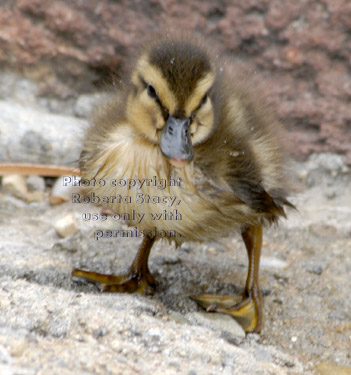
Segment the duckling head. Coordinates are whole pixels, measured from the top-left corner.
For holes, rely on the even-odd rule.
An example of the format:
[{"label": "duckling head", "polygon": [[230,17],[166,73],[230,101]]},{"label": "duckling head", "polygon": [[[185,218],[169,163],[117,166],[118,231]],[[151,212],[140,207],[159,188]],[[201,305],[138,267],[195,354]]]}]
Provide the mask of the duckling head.
[{"label": "duckling head", "polygon": [[134,127],[137,132],[154,144],[158,145],[163,155],[176,167],[184,166],[193,159],[194,153],[193,146],[205,141],[214,129],[214,106],[212,91],[216,76],[214,64],[206,50],[193,43],[175,40],[164,40],[152,45],[141,54],[131,75],[131,89],[127,99],[126,114],[128,122]]}]

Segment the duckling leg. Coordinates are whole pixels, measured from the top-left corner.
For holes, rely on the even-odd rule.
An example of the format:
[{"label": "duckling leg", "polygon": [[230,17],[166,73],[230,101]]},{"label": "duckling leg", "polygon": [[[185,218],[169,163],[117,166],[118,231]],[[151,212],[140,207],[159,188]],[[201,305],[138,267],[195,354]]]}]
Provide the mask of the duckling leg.
[{"label": "duckling leg", "polygon": [[151,238],[146,235],[135,257],[128,273],[120,275],[108,275],[92,272],[85,271],[78,269],[74,269],[72,272],[72,276],[82,278],[100,283],[101,291],[118,292],[125,292],[129,293],[136,292],[147,294],[153,294],[155,288],[157,283],[156,281],[150,272],[148,266],[148,259],[152,245],[153,245],[155,238]]},{"label": "duckling leg", "polygon": [[240,302],[238,302],[238,297],[226,296],[204,295],[193,297],[194,300],[209,311],[214,311],[229,314],[236,318],[243,327],[246,333],[258,333],[262,330],[263,324],[263,304],[261,292],[259,288],[259,280],[258,280],[260,256],[262,243],[262,226],[249,226],[241,233],[247,250],[249,263],[248,268],[248,272],[245,289],[244,293]]}]

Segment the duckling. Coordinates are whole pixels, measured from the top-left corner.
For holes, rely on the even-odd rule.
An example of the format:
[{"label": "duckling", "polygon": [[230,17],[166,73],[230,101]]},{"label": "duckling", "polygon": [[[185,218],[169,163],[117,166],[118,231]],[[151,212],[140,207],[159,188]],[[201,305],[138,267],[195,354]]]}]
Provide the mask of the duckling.
[{"label": "duckling", "polygon": [[[237,77],[210,51],[200,41],[182,37],[167,37],[144,47],[134,65],[119,98],[102,111],[88,131],[81,154],[80,166],[84,179],[107,181],[104,186],[96,184],[88,189],[101,197],[110,197],[122,192],[129,201],[111,200],[105,205],[115,213],[124,214],[128,225],[132,226],[143,240],[128,273],[120,275],[107,275],[75,269],[72,275],[99,283],[102,291],[153,293],[157,284],[148,267],[148,258],[153,244],[161,237],[173,241],[179,246],[185,241],[214,241],[239,231],[246,247],[249,262],[245,290],[239,302],[237,297],[208,295],[192,296],[193,299],[208,310],[229,314],[239,320],[246,332],[260,332],[263,326],[263,303],[259,283],[259,266],[262,241],[262,229],[265,224],[277,223],[280,216],[285,217],[284,206],[293,206],[287,199],[288,188],[285,181],[282,151],[277,135],[280,125],[276,118],[251,87]],[[157,189],[154,184],[139,184],[138,190],[125,187],[109,181],[144,181],[152,178],[168,182],[164,189]],[[176,207],[177,220],[154,220],[165,211],[164,198],[176,197]],[[161,198],[155,202],[137,202],[136,195],[141,194],[152,197],[156,195]],[[131,212],[144,213],[143,220],[135,221]]]}]

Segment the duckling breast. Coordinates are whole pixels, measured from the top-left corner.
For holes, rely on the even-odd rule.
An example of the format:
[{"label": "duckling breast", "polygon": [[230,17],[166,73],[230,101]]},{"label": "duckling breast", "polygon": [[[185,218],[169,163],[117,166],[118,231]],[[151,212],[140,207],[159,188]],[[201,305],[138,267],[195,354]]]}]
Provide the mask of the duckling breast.
[{"label": "duckling breast", "polygon": [[104,186],[96,185],[89,188],[89,193],[94,193],[106,207],[113,211],[119,217],[125,219],[128,225],[138,228],[140,234],[151,232],[156,234],[161,233],[167,233],[176,234],[167,237],[179,244],[185,241],[211,241],[230,234],[248,221],[257,219],[252,213],[250,208],[234,196],[228,185],[221,181],[214,181],[203,173],[193,161],[183,168],[176,168],[170,165],[157,146],[137,137],[130,136],[129,132],[120,127],[101,148],[101,152],[90,163],[83,178],[88,179],[104,180]]}]

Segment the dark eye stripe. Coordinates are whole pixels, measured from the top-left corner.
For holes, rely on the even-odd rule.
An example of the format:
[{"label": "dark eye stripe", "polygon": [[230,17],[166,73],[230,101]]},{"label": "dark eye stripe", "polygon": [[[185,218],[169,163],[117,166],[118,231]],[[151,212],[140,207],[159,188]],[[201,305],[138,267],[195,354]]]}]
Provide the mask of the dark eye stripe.
[{"label": "dark eye stripe", "polygon": [[165,120],[168,118],[169,114],[169,112],[165,106],[164,106],[159,98],[155,89],[151,84],[146,83],[146,81],[142,78],[144,77],[139,76],[139,78],[141,82],[147,91],[148,95],[155,100],[158,105],[159,105],[162,115]]}]

